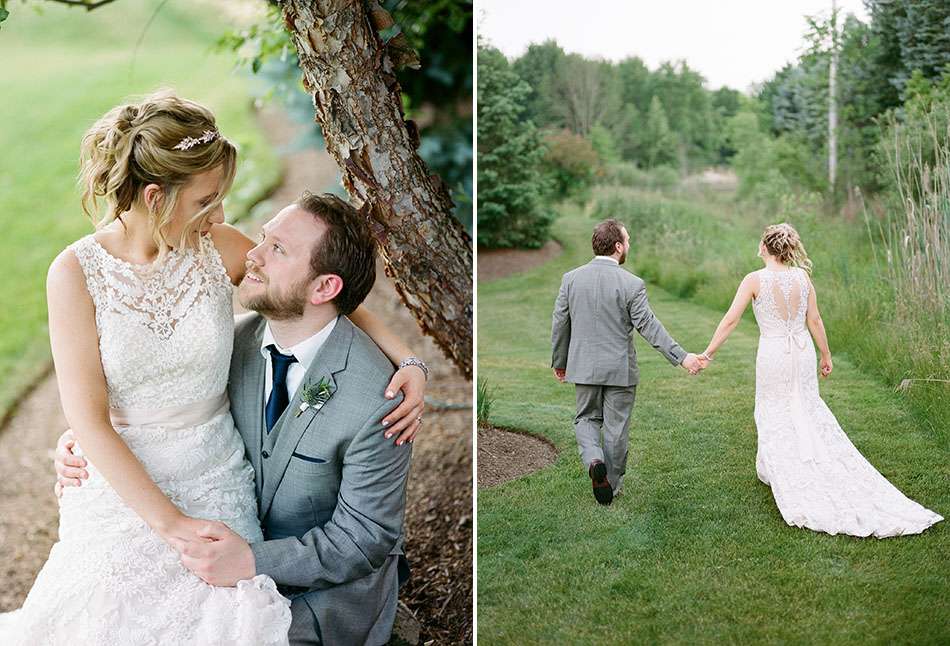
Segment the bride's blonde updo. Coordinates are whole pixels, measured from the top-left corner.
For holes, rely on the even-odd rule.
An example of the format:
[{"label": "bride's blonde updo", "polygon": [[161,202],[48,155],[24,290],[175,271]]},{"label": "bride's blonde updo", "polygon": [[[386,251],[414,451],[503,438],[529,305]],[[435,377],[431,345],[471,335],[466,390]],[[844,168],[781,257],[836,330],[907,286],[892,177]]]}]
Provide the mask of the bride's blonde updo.
[{"label": "bride's blonde updo", "polygon": [[[193,216],[183,229],[178,245],[195,245],[198,241],[193,233],[218,206],[230,188],[235,174],[237,152],[234,145],[218,133],[213,112],[198,103],[178,97],[171,90],[161,90],[137,102],[115,107],[98,120],[84,135],[81,146],[79,183],[82,191],[82,208],[99,229],[109,223],[134,206],[143,207],[149,212],[152,235],[161,253],[170,245],[166,233],[183,186],[196,175],[223,166],[223,178],[216,199]],[[164,199],[156,210],[144,204],[142,189],[150,183],[162,186]],[[105,213],[99,213],[100,198],[108,205]],[[199,141],[190,145],[181,145],[188,139]]]},{"label": "bride's blonde updo", "polygon": [[810,274],[812,270],[812,263],[808,257],[807,253],[798,233],[790,224],[785,223],[767,226],[762,237],[762,242],[765,246],[767,252],[782,263],[788,265],[801,268]]}]

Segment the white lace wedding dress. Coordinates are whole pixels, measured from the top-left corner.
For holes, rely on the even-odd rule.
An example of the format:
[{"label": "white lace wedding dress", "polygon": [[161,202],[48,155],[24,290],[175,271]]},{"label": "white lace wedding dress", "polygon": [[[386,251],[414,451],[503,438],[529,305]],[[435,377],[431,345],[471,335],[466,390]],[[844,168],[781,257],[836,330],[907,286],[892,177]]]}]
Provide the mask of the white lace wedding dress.
[{"label": "white lace wedding dress", "polygon": [[[233,339],[232,292],[225,269],[209,238],[202,238],[199,250],[174,250],[156,271],[114,258],[90,235],[73,244],[95,305],[102,366],[106,377],[113,425],[161,489],[187,516],[222,521],[250,542],[263,540],[257,517],[253,470],[245,458],[245,448],[230,415],[226,390]],[[0,644],[48,645],[286,644],[290,621],[289,601],[279,594],[272,579],[260,575],[233,588],[212,587],[184,568],[177,554],[122,501],[92,463],[81,487],[66,488],[60,502],[59,538],[21,609],[0,616]]]},{"label": "white lace wedding dress", "polygon": [[752,307],[761,332],[756,362],[756,393],[754,413],[758,436],[756,467],[759,480],[770,486],[782,517],[788,524],[827,533],[879,538],[920,533],[943,518],[906,497],[874,468],[853,445],[819,395],[816,352],[805,324],[810,285],[807,274],[798,267],[785,271],[759,270],[760,289]]}]

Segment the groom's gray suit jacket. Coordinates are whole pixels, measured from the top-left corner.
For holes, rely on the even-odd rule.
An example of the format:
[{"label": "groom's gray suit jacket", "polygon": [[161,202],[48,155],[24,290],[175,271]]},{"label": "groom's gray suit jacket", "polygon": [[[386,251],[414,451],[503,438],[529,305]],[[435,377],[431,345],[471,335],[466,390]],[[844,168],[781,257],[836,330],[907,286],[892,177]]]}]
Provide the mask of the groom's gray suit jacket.
[{"label": "groom's gray suit jacket", "polygon": [[607,258],[595,258],[589,263],[564,274],[552,317],[552,368],[566,369],[566,381],[576,384],[629,387],[639,384],[639,372],[632,332],[636,330],[675,366],[681,364],[687,353],[672,338],[650,309],[644,281]]},{"label": "groom's gray suit jacket", "polygon": [[[382,417],[398,404],[402,396],[387,401],[383,394],[394,367],[370,339],[342,315],[310,366],[302,384],[269,435],[264,430],[264,384],[266,363],[259,350],[266,320],[256,313],[238,318],[230,371],[229,390],[233,417],[247,448],[247,455],[254,468],[264,542],[252,544],[257,573],[272,576],[284,594],[293,598],[294,633],[313,622],[316,635],[324,644],[384,644],[389,638],[397,604],[400,562],[406,568],[402,549],[406,486],[410,460],[410,444],[397,445],[383,437]],[[332,395],[320,410],[309,409],[298,415],[304,384],[318,384],[322,379],[329,383]]]}]

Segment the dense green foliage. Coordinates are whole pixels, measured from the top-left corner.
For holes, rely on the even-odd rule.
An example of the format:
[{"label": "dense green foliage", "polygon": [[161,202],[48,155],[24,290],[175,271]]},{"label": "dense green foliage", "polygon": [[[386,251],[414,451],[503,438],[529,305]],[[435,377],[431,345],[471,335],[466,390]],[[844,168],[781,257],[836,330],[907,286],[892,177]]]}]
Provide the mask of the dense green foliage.
[{"label": "dense green foliage", "polygon": [[[560,257],[527,273],[478,285],[479,376],[490,384],[494,400],[488,415],[493,425],[524,430],[550,439],[561,451],[554,465],[517,480],[478,492],[478,639],[490,644],[941,644],[950,640],[948,623],[934,619],[950,613],[948,568],[939,566],[950,546],[946,521],[920,536],[881,540],[822,535],[785,525],[768,490],[755,476],[754,369],[758,332],[751,321],[742,321],[708,370],[693,379],[638,339],[641,380],[633,413],[629,462],[623,494],[607,509],[596,504],[578,456],[571,424],[576,409],[572,387],[556,382],[550,371],[550,316],[562,273],[589,259],[591,219],[570,204],[555,225],[565,249]],[[694,263],[709,275],[728,274],[728,285],[712,290],[709,282],[692,290],[692,302],[682,301],[653,283],[648,287],[652,309],[685,348],[698,352],[708,342],[742,273],[756,267],[756,237],[761,214],[738,215],[729,195],[666,196],[641,193],[631,195],[620,217],[629,218],[633,238],[630,258],[639,272],[688,272]],[[835,355],[835,373],[821,384],[821,394],[857,448],[898,487],[913,498],[945,515],[950,506],[945,440],[929,425],[914,419],[892,387],[856,364],[859,354]],[[806,237],[817,258],[816,279],[825,317],[834,316],[832,273],[859,265],[846,238],[836,253],[820,251],[833,243]],[[689,231],[672,233],[655,261],[642,257],[654,234],[646,230],[656,218],[674,228],[681,217],[689,220]],[[842,341],[842,322],[826,319],[833,349]]]},{"label": "dense green foliage", "polygon": [[41,15],[16,3],[0,34],[0,60],[17,62],[4,66],[0,120],[0,219],[5,234],[0,239],[0,267],[8,282],[0,294],[0,416],[49,363],[49,343],[47,338],[45,281],[48,264],[67,245],[93,229],[81,211],[76,181],[80,140],[86,129],[112,106],[165,85],[210,107],[216,114],[221,131],[239,146],[238,176],[224,209],[230,221],[240,217],[280,181],[280,165],[256,124],[246,81],[231,74],[233,58],[208,52],[222,29],[221,17],[200,6],[169,2],[142,35],[155,6],[132,3],[104,7],[91,13],[47,2]]},{"label": "dense green foliage", "polygon": [[544,151],[539,133],[532,124],[521,120],[529,88],[517,76],[502,53],[493,48],[480,45],[478,49],[478,180],[479,188],[478,211],[478,245],[490,247],[539,247],[547,239],[551,216],[541,206],[547,183],[542,170]]},{"label": "dense green foliage", "polygon": [[731,153],[722,145],[722,123],[737,110],[739,93],[725,87],[713,92],[705,89],[703,76],[683,63],[664,63],[651,72],[639,58],[631,57],[617,63],[588,59],[576,54],[565,52],[553,39],[543,43],[530,45],[525,53],[513,62],[513,68],[532,89],[527,101],[525,117],[543,129],[567,129],[578,135],[591,138],[599,128],[613,136],[616,156],[644,168],[671,163],[684,173],[701,166],[724,162]]},{"label": "dense green foliage", "polygon": [[810,190],[826,191],[828,186],[813,179],[827,173],[828,135],[829,65],[833,48],[837,44],[839,54],[837,79],[839,158],[839,192],[859,187],[866,193],[881,190],[882,170],[875,153],[881,136],[880,120],[890,115],[903,116],[903,104],[926,83],[937,83],[950,68],[950,4],[942,0],[868,0],[870,23],[863,23],[853,16],[811,19],[812,29],[806,37],[806,49],[796,63],[788,65],[763,84],[756,97],[761,101],[761,120],[766,130],[798,148],[799,174],[805,176],[802,185],[793,177],[787,177],[792,184]]}]

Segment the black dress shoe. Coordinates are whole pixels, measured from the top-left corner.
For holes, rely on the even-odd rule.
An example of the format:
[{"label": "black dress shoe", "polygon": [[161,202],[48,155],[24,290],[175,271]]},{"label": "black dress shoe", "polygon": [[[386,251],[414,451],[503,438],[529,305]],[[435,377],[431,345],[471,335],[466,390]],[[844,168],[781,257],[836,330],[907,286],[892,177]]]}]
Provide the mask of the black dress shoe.
[{"label": "black dress shoe", "polygon": [[592,481],[593,493],[596,500],[602,505],[610,505],[613,499],[613,490],[607,479],[607,473],[605,464],[600,461],[594,461],[589,468],[589,475]]}]

